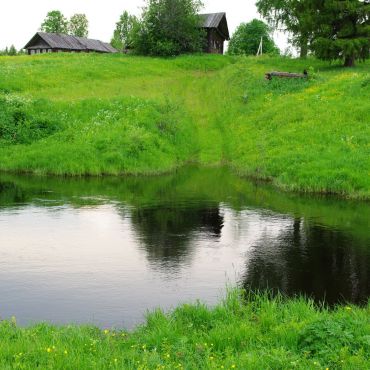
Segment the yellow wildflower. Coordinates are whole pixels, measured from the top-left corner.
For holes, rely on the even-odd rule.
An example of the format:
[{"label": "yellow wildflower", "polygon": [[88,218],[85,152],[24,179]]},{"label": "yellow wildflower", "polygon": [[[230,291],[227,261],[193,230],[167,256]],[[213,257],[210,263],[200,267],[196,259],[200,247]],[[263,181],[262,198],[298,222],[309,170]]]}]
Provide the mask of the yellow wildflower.
[{"label": "yellow wildflower", "polygon": [[53,350],[51,348],[47,348],[46,352],[47,351],[49,353]]},{"label": "yellow wildflower", "polygon": [[104,334],[108,334],[109,332],[108,328],[107,330],[106,328],[104,331]]}]

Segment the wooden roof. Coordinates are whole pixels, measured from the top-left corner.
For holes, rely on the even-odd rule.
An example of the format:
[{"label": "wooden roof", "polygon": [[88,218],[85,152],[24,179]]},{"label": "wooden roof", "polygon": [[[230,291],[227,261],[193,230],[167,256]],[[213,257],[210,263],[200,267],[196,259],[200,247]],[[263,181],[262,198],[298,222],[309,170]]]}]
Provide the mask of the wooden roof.
[{"label": "wooden roof", "polygon": [[79,51],[94,51],[108,53],[114,53],[118,51],[107,43],[97,40],[63,34],[51,33],[37,32],[34,37],[30,40],[24,48],[27,49],[37,44],[38,40],[41,39],[53,49],[57,49]]},{"label": "wooden roof", "polygon": [[225,39],[228,40],[230,39],[229,31],[225,12],[220,12],[222,13],[198,14],[200,15],[202,24],[201,25],[202,28],[209,29],[213,28],[218,30]]}]

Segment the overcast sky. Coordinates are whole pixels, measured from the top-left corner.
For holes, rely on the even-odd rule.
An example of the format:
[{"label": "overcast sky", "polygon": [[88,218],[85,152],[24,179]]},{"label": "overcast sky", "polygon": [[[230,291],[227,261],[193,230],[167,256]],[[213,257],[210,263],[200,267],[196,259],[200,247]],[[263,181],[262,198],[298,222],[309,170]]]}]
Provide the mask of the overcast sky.
[{"label": "overcast sky", "polygon": [[[67,18],[76,13],[85,13],[89,20],[89,37],[106,41],[110,41],[115,25],[121,13],[126,10],[133,14],[137,15],[141,15],[141,8],[144,4],[144,0],[107,0],[103,1],[83,0],[0,0],[0,50],[13,44],[20,50],[38,30],[48,11],[53,10],[60,10]],[[260,18],[254,5],[256,0],[203,0],[205,6],[203,12],[226,12],[230,30],[232,34],[239,23],[252,20],[254,18]],[[278,45],[282,50],[286,48],[286,37],[280,34],[276,34],[275,39]]]}]

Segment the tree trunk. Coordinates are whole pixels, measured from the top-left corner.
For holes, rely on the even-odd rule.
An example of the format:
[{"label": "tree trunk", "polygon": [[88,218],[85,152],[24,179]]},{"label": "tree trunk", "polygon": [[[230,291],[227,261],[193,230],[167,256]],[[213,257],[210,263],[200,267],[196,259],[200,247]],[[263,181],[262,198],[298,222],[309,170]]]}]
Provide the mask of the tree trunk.
[{"label": "tree trunk", "polygon": [[355,65],[355,58],[352,54],[352,56],[346,56],[345,59],[344,66],[347,67],[354,67]]},{"label": "tree trunk", "polygon": [[308,54],[308,37],[304,35],[301,35],[300,40],[300,58],[306,58]]},{"label": "tree trunk", "polygon": [[303,59],[307,57],[308,51],[308,47],[307,42],[302,42],[300,46],[300,58],[304,58]]}]

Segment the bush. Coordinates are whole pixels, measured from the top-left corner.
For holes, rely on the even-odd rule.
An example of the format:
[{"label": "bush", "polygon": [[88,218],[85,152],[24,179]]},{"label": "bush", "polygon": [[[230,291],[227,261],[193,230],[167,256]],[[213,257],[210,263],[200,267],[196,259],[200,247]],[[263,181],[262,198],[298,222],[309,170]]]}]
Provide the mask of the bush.
[{"label": "bush", "polygon": [[37,111],[42,107],[43,102],[32,102],[26,98],[15,95],[6,95],[1,97],[0,98],[0,140],[6,143],[17,144],[30,143],[48,136],[58,130],[59,126],[57,122],[49,117],[36,116],[38,115],[31,112],[32,110]]}]

